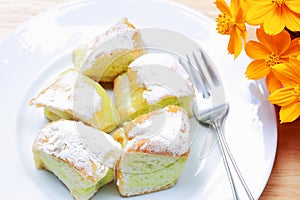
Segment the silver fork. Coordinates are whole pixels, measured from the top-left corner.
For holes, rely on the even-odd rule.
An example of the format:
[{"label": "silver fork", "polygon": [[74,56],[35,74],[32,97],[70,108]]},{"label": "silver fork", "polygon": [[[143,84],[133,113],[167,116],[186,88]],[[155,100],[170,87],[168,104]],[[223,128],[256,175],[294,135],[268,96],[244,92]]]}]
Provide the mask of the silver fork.
[{"label": "silver fork", "polygon": [[[254,200],[254,198],[251,193],[235,161],[227,144],[224,134],[223,129],[224,125],[229,109],[229,104],[225,97],[225,94],[221,80],[216,73],[214,65],[206,53],[200,48],[195,52],[192,53],[192,57],[195,62],[195,65],[192,64],[192,60],[187,54],[188,67],[185,66],[186,70],[188,71],[193,82],[195,87],[196,92],[196,96],[193,103],[193,113],[197,121],[202,124],[210,125],[214,128],[220,148],[222,155],[226,171],[228,176],[234,199],[237,200],[238,196],[237,190],[232,174],[229,164],[230,161],[243,187],[246,192],[249,199]],[[194,174],[197,175],[198,171]],[[180,62],[184,65],[182,61]]]}]

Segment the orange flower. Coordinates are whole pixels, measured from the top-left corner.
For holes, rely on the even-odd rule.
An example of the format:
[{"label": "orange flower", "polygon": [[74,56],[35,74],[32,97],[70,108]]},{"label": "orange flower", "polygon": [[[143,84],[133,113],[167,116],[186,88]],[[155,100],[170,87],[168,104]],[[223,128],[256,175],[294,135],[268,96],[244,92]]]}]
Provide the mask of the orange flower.
[{"label": "orange flower", "polygon": [[276,65],[281,63],[286,64],[294,60],[297,60],[296,56],[300,55],[300,50],[299,39],[290,40],[290,36],[287,31],[283,31],[277,35],[268,35],[261,29],[257,29],[256,34],[259,42],[255,41],[249,41],[245,46],[245,50],[247,54],[250,58],[255,59],[248,66],[246,72],[246,76],[250,79],[258,79],[266,77],[266,81],[270,92],[281,87],[281,81],[273,74],[272,67]]},{"label": "orange flower", "polygon": [[248,23],[256,25],[263,24],[263,27],[266,33],[271,34],[278,34],[286,27],[292,31],[300,31],[300,0],[247,0],[247,7],[246,5],[247,10],[246,19]]},{"label": "orange flower", "polygon": [[281,106],[280,113],[280,119],[281,123],[290,122],[294,121],[296,119],[300,116],[300,60],[294,60],[287,65],[283,64],[279,64],[272,67],[274,73],[277,78],[281,80],[284,87],[276,90],[268,97],[269,101],[274,104]]},{"label": "orange flower", "polygon": [[234,54],[235,59],[238,55],[239,55],[242,49],[242,38],[245,41],[247,37],[247,33],[245,23],[245,16],[242,8],[238,0],[231,0],[231,4],[230,7],[228,6],[224,0],[216,0],[215,4],[216,4],[217,8],[223,13],[219,14],[217,20],[217,29],[220,34],[226,35],[230,35],[230,37],[227,49],[230,54]]}]

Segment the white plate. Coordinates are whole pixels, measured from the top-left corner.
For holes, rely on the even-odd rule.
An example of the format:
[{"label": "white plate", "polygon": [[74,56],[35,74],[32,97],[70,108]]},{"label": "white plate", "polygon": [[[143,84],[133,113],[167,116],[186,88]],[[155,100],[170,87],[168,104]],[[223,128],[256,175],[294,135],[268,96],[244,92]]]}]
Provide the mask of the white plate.
[{"label": "white plate", "polygon": [[[67,189],[50,173],[35,169],[32,157],[31,146],[38,129],[46,123],[40,110],[28,106],[28,102],[48,78],[71,62],[70,53],[73,48],[90,39],[112,25],[122,17],[128,17],[130,21],[138,27],[152,27],[172,30],[188,36],[203,46],[211,56],[217,66],[224,83],[230,102],[230,110],[225,129],[228,143],[245,179],[256,198],[260,196],[270,175],[276,151],[277,139],[276,122],[274,108],[266,99],[268,95],[265,85],[261,83],[246,80],[244,73],[246,67],[249,62],[247,56],[243,54],[235,61],[227,54],[226,47],[228,38],[218,35],[215,30],[215,24],[210,20],[199,13],[173,3],[161,1],[133,0],[119,0],[101,1],[85,0],[63,6],[38,16],[29,21],[10,34],[0,45],[0,60],[1,72],[0,76],[1,100],[1,113],[0,117],[1,125],[0,154],[2,159],[0,169],[2,183],[0,191],[2,199],[72,199]],[[199,152],[203,136],[199,136],[193,146],[192,153],[177,185],[171,189],[147,195],[134,197],[130,199],[231,199],[231,192],[218,147],[214,149],[201,163],[205,163],[201,172],[197,177],[193,175],[199,163]],[[99,191],[93,199],[121,199],[114,185],[110,184]]]}]

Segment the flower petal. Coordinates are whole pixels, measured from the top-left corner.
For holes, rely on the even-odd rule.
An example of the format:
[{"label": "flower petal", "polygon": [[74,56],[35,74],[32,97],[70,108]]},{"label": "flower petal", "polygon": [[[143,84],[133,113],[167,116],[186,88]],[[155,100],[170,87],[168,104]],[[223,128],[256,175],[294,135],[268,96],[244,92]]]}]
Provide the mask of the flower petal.
[{"label": "flower petal", "polygon": [[271,72],[271,68],[266,66],[265,61],[262,59],[258,59],[260,60],[255,60],[251,62],[248,66],[246,70],[246,76],[250,79],[254,79],[256,80],[264,77]]},{"label": "flower petal", "polygon": [[238,23],[245,23],[245,13],[243,9],[241,8],[240,8],[236,11],[235,18],[235,22]]},{"label": "flower petal", "polygon": [[300,14],[300,1],[298,0],[285,0],[285,5],[290,9],[296,13]]},{"label": "flower petal", "polygon": [[272,47],[273,51],[274,52],[278,55],[280,55],[286,51],[290,45],[291,41],[291,39],[289,33],[286,31],[284,30],[279,33],[280,34],[270,36],[269,43],[270,41],[270,46]]},{"label": "flower petal", "polygon": [[293,66],[294,71],[296,74],[294,75],[298,77],[299,80],[300,78],[300,60],[294,57],[290,57],[289,62],[290,65],[288,66]]},{"label": "flower petal", "polygon": [[286,19],[284,17],[282,9],[278,8],[279,9],[274,9],[274,11],[269,13],[265,20],[263,24],[264,31],[268,34],[275,35],[280,33],[284,28],[286,23]]},{"label": "flower petal", "polygon": [[234,55],[235,60],[240,53],[242,49],[242,42],[240,34],[239,29],[235,28],[237,27],[235,25],[231,30],[230,35],[230,39],[228,44],[228,48],[227,49],[229,53],[234,54]]},{"label": "flower petal", "polygon": [[291,40],[290,36],[288,32],[284,30],[280,34],[276,35],[273,36],[274,40],[273,40],[276,46],[277,52],[275,51],[278,55],[280,55],[284,53],[290,46],[291,42]]},{"label": "flower petal", "polygon": [[288,11],[284,12],[284,17],[286,20],[286,26],[289,30],[294,31],[299,31],[300,29],[300,14],[299,14],[292,12],[286,12]]},{"label": "flower petal", "polygon": [[271,52],[262,44],[258,42],[254,41],[250,41],[246,43],[245,48],[246,53],[250,58],[257,59],[264,59],[266,56],[271,54]]},{"label": "flower petal", "polygon": [[271,53],[273,51],[273,47],[271,47],[269,43],[270,43],[269,41],[270,35],[268,35],[264,32],[263,28],[260,28],[256,30],[256,34],[257,38],[264,46],[268,48]]},{"label": "flower petal", "polygon": [[276,8],[272,3],[271,1],[261,1],[257,0],[259,1],[249,1],[248,3],[246,15],[246,21],[250,24],[257,25],[263,23],[268,15],[273,12]]},{"label": "flower petal", "polygon": [[281,57],[291,56],[296,57],[299,55],[300,55],[300,38],[295,38],[297,39],[292,40],[289,47],[286,51],[281,54]]},{"label": "flower petal", "polygon": [[274,72],[270,72],[266,77],[266,81],[269,91],[272,92],[282,87],[282,85],[280,81],[279,81],[273,73]]},{"label": "flower petal", "polygon": [[297,85],[299,81],[296,79],[299,79],[299,77],[295,76],[295,74],[294,70],[290,67],[289,67],[285,64],[278,64],[271,67],[273,72],[277,79],[279,79],[284,86],[293,85]]},{"label": "flower petal", "polygon": [[281,107],[279,114],[280,114],[280,123],[292,122],[293,121],[296,119],[300,116],[300,103],[298,102],[294,102],[296,103],[291,104],[288,106]]},{"label": "flower petal", "polygon": [[213,3],[215,3],[217,8],[223,13],[224,13],[230,17],[232,18],[232,15],[227,4],[224,0],[215,0],[217,1]]},{"label": "flower petal", "polygon": [[237,28],[240,30],[240,34],[242,38],[244,41],[245,43],[248,35],[245,24],[241,23],[238,24],[236,24]]},{"label": "flower petal", "polygon": [[294,88],[292,87],[287,87],[285,88],[281,88],[274,91],[269,95],[268,100],[273,104],[275,104],[281,106],[286,106],[292,103],[297,100],[293,94]]},{"label": "flower petal", "polygon": [[256,34],[258,39],[265,47],[269,49],[270,52],[274,52],[276,55],[280,55],[280,54],[285,52],[288,48],[291,42],[290,40],[290,36],[288,32],[284,30],[278,34],[276,35],[270,35],[266,34],[263,29],[257,29]]},{"label": "flower petal", "polygon": [[281,81],[284,86],[293,85],[300,85],[300,60],[299,60],[296,58],[291,58],[287,61],[289,62],[284,62],[283,64],[279,64],[274,66],[272,66],[272,70],[276,77]]},{"label": "flower petal", "polygon": [[290,69],[290,70],[294,71],[290,74],[292,74],[294,79],[297,83],[298,84],[300,85],[300,60],[296,58],[292,57],[290,57],[287,65]]},{"label": "flower petal", "polygon": [[[235,11],[236,11],[241,7],[240,2],[240,0],[231,0],[230,3],[232,7],[234,10]],[[236,15],[236,12],[235,13]]]}]

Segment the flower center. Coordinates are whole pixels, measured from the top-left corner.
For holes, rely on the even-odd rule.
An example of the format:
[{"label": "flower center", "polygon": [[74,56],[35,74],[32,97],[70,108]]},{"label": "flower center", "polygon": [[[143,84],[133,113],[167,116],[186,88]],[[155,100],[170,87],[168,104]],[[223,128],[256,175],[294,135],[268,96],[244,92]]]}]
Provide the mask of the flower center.
[{"label": "flower center", "polygon": [[272,54],[267,56],[266,58],[265,56],[265,62],[268,67],[271,67],[277,64],[279,64],[283,62],[280,60],[280,56],[273,53]]},{"label": "flower center", "polygon": [[272,0],[272,3],[276,3],[277,5],[277,7],[281,7],[285,5],[285,0]]},{"label": "flower center", "polygon": [[230,17],[229,17],[224,13],[220,14],[219,13],[217,20],[217,31],[221,34],[227,35],[230,34],[230,30],[233,24],[233,23]]}]

